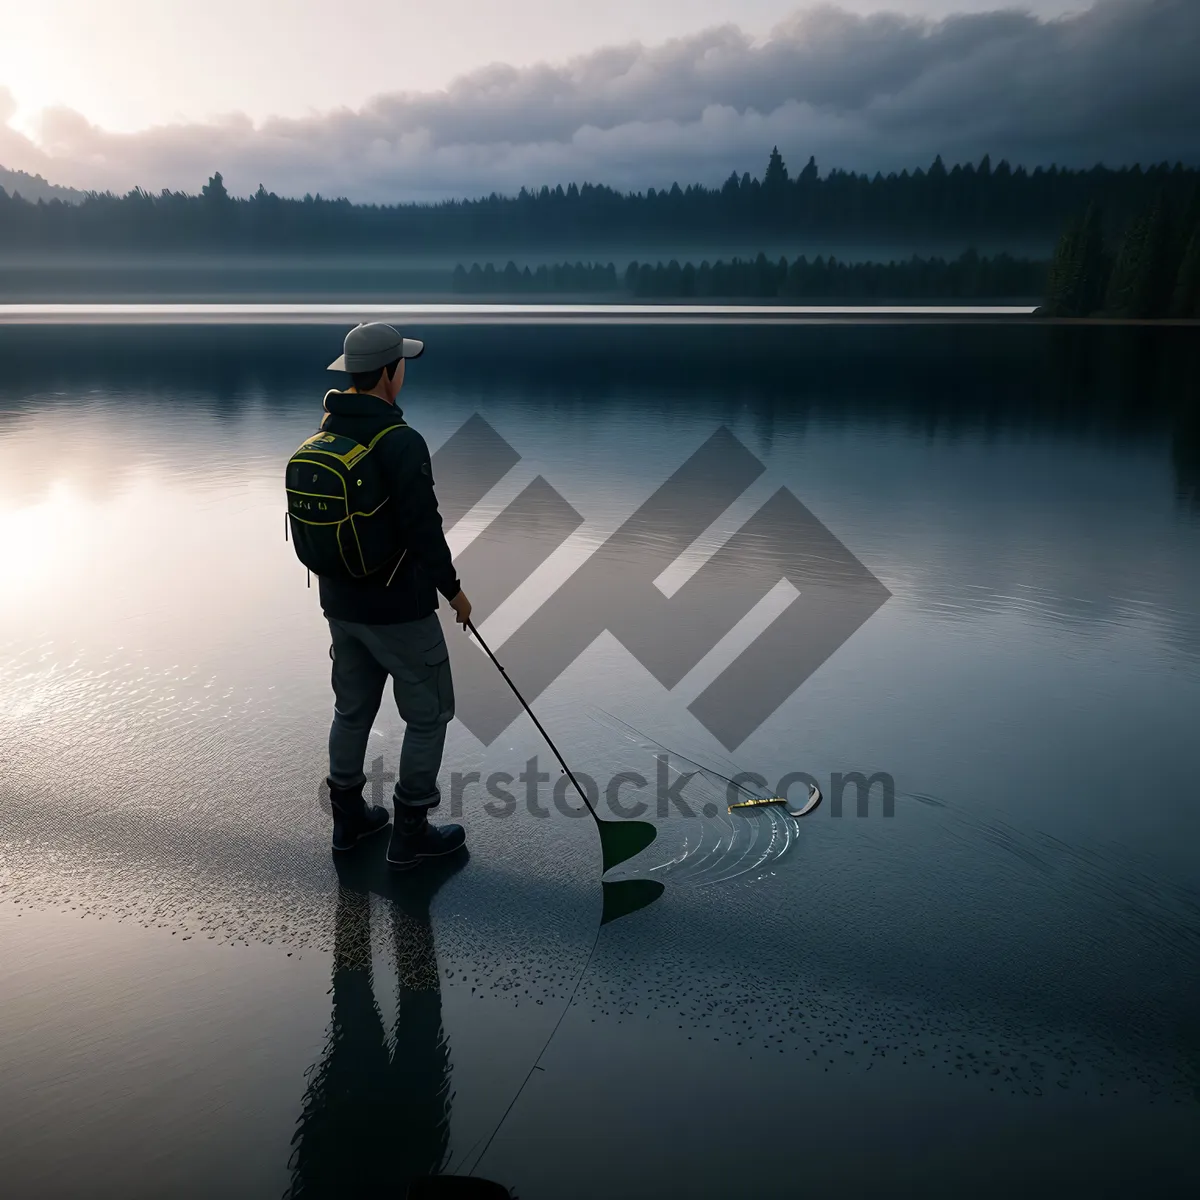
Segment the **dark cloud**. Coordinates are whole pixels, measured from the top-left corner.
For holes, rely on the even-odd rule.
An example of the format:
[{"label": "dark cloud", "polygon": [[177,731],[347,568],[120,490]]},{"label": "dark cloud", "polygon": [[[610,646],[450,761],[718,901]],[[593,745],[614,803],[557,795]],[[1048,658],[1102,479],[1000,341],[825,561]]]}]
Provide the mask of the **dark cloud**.
[{"label": "dark cloud", "polygon": [[[131,134],[107,133],[67,109],[45,113],[40,146],[0,128],[0,161],[76,187],[170,187],[194,190],[217,168],[235,193],[252,191],[260,181],[282,194],[317,192],[373,201],[470,195],[573,180],[640,188],[674,181],[718,183],[733,169],[760,173],[769,147],[776,142],[794,168],[815,153],[821,166],[885,171],[928,162],[938,152],[949,160],[977,159],[985,152],[1030,164],[1200,160],[1200,0],[1100,0],[1078,15],[1048,21],[1015,9],[931,21],[887,12],[861,17],[830,6],[799,11],[759,42],[731,24],[653,46],[610,46],[562,64],[516,68],[494,64],[461,77],[441,92],[381,95],[359,110],[255,123],[237,114],[215,123],[165,126]],[[0,88],[0,116],[9,109]]]}]

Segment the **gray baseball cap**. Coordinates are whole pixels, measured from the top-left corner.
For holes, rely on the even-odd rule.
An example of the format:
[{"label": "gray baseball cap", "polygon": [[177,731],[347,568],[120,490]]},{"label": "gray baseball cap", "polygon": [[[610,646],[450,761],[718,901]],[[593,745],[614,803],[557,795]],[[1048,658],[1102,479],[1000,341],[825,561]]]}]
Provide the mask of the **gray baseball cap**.
[{"label": "gray baseball cap", "polygon": [[365,372],[375,370],[401,358],[408,359],[419,357],[424,351],[424,341],[405,338],[394,328],[384,323],[374,322],[358,325],[347,334],[344,340],[344,353],[328,366],[328,370],[352,373]]}]

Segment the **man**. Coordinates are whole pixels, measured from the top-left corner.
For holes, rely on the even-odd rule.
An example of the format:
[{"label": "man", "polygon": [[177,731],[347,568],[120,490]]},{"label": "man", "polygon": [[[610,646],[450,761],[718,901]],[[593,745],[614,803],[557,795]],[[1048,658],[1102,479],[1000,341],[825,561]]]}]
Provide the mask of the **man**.
[{"label": "man", "polygon": [[393,796],[395,817],[387,855],[389,865],[403,870],[423,859],[453,853],[465,844],[464,828],[456,824],[433,826],[426,817],[441,802],[438,781],[447,725],[454,715],[454,695],[448,651],[436,611],[438,592],[448,601],[465,630],[472,608],[456,576],[437,505],[427,445],[419,433],[404,423],[396,401],[405,379],[405,362],[422,354],[425,345],[382,323],[361,324],[346,335],[343,353],[328,369],[349,374],[349,388],[327,392],[321,429],[367,444],[383,429],[396,425],[372,450],[387,478],[404,553],[396,567],[358,580],[319,579],[320,601],[331,631],[332,683],[336,700],[329,740],[329,785],[334,822],[333,849],[345,850],[389,824],[387,809],[364,802],[364,763],[369,737],[389,675],[397,707],[406,726]]}]

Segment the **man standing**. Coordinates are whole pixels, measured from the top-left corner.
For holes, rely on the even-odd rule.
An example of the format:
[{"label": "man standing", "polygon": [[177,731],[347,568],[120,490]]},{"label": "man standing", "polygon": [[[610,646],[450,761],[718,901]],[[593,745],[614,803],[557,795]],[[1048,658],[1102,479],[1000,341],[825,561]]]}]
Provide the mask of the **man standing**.
[{"label": "man standing", "polygon": [[387,857],[390,866],[408,869],[423,859],[453,853],[465,844],[464,828],[456,824],[433,826],[427,813],[441,802],[438,782],[447,725],[454,715],[454,695],[448,651],[436,611],[438,591],[446,598],[465,630],[472,608],[456,577],[435,496],[428,449],[421,435],[405,423],[396,401],[405,378],[405,362],[422,354],[425,345],[382,323],[361,324],[346,335],[343,353],[328,369],[348,373],[351,386],[326,394],[321,429],[366,444],[390,426],[371,451],[385,475],[403,554],[394,568],[358,579],[319,578],[320,601],[331,632],[332,682],[336,705],[329,740],[329,784],[334,823],[333,848],[342,851],[389,824],[387,809],[364,802],[364,764],[369,737],[389,675],[398,709],[406,725],[393,797],[395,817]]}]

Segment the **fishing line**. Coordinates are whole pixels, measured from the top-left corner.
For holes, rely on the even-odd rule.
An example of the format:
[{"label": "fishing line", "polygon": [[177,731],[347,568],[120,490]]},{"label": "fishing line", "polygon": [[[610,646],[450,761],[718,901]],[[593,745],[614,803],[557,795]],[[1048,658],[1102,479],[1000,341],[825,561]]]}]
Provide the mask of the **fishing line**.
[{"label": "fishing line", "polygon": [[749,798],[747,801],[730,804],[730,811],[751,809],[761,806],[782,804],[790,816],[797,819],[810,813],[822,800],[820,790],[810,783],[810,797],[799,811],[794,811],[786,797],[759,795],[734,779],[664,745],[640,730],[598,706],[592,706],[617,725],[632,734],[656,746],[661,750],[695,767],[701,772],[720,780]]},{"label": "fishing line", "polygon": [[[581,972],[563,1010],[530,1069],[513,1098],[493,1130],[482,1150],[467,1173],[473,1175],[525,1089],[534,1072],[540,1069],[541,1060],[574,1002],[580,986],[588,970],[598,944],[603,925],[598,925],[595,938]],[[474,1150],[474,1145],[465,1157],[464,1161]]]},{"label": "fishing line", "polygon": [[[649,822],[628,820],[617,822],[600,818],[590,800],[556,746],[504,668],[468,616],[464,623],[474,636],[549,746],[592,817],[600,837],[602,856],[601,876],[611,868],[631,858],[654,841],[657,831]],[[559,1018],[522,1083],[468,1172],[472,1176],[519,1099],[574,1002],[595,953],[604,924],[641,907],[663,893],[662,883],[643,881],[607,882],[602,880],[604,906],[595,937],[577,981]],[[630,905],[628,889],[637,887],[639,882],[644,890]],[[473,1145],[463,1162],[475,1151]]]},{"label": "fishing line", "polygon": [[609,720],[622,727],[629,733],[649,742],[663,751],[730,785],[749,798],[758,800],[763,798],[735,780],[680,753],[664,745],[635,727],[598,706],[592,706],[598,711],[604,714]]}]

